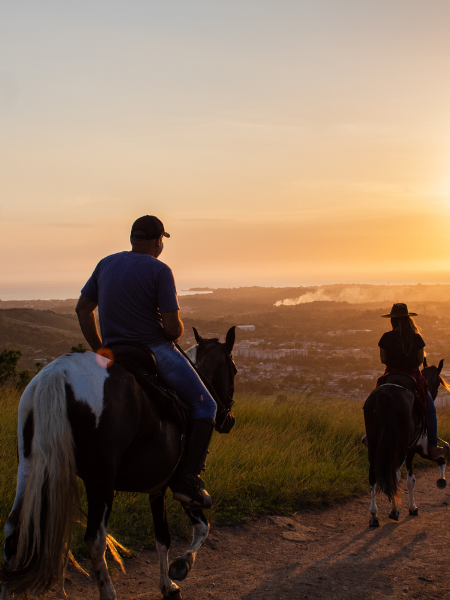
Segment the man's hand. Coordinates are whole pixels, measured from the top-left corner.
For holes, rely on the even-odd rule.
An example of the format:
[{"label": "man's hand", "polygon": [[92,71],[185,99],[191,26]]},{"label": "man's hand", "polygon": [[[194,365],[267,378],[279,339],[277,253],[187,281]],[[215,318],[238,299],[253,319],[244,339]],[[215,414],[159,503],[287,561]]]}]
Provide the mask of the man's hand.
[{"label": "man's hand", "polygon": [[162,320],[163,324],[164,332],[166,339],[173,342],[177,342],[183,333],[184,327],[180,317],[179,310],[171,311],[162,314]]},{"label": "man's hand", "polygon": [[102,347],[102,343],[97,326],[94,312],[97,305],[97,303],[91,301],[82,295],[81,294],[75,310],[77,314],[82,333],[94,352],[96,352]]}]

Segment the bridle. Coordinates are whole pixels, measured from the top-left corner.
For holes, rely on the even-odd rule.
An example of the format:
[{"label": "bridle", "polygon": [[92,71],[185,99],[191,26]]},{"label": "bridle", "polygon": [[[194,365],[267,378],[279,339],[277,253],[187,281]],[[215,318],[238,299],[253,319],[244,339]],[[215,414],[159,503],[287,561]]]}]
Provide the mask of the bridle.
[{"label": "bridle", "polygon": [[[427,386],[434,401],[438,394],[438,390],[441,384],[441,378],[439,374],[437,374],[437,368],[433,366],[429,366],[422,370],[422,374],[427,384]],[[434,369],[437,375],[436,381],[431,381],[434,377]],[[423,372],[426,371],[426,374]]]},{"label": "bridle", "polygon": [[222,415],[224,412],[224,417],[219,427],[223,427],[223,426],[230,414],[235,401],[234,400],[234,390],[235,392],[234,378],[238,371],[234,359],[232,355],[225,351],[227,360],[229,379],[231,382],[229,394],[227,400],[227,405],[226,408],[220,400],[221,408]]},{"label": "bridle", "polygon": [[235,392],[234,378],[238,371],[234,359],[232,355],[228,353],[221,343],[217,339],[214,343],[218,344],[225,353],[227,363],[228,375],[231,382],[228,397],[225,404],[219,397],[210,380],[202,371],[179,346],[178,344],[176,345],[178,349],[190,363],[194,369],[198,374],[212,396],[216,403],[220,414],[220,423],[217,423],[216,427],[222,428],[230,415],[232,407],[234,404],[234,390]]}]

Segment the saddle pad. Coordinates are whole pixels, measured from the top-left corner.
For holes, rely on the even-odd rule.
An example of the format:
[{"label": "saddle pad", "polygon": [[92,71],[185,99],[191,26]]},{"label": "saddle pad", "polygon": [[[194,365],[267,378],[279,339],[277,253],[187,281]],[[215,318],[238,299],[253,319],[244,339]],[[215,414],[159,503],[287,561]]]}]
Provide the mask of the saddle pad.
[{"label": "saddle pad", "polygon": [[164,414],[168,419],[177,423],[182,431],[186,432],[186,425],[189,419],[189,413],[187,405],[185,405],[174,391],[164,387],[157,375],[157,368],[156,359],[152,351],[144,345],[137,342],[123,341],[125,342],[113,342],[105,346],[113,355],[114,362],[118,364],[123,368],[134,376],[137,382],[145,392],[150,401],[155,403],[162,414]]},{"label": "saddle pad", "polygon": [[385,375],[383,379],[383,384],[393,384],[398,385],[405,388],[410,391],[417,396],[418,392],[417,385],[415,379],[411,376],[407,374],[399,373],[390,373]]}]

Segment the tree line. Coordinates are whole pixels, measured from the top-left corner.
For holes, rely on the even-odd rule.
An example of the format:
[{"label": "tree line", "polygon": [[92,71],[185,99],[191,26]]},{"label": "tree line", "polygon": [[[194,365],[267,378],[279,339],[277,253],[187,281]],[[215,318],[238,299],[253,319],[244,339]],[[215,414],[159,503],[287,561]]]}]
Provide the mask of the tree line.
[{"label": "tree line", "polygon": [[[30,369],[18,370],[18,363],[22,355],[20,350],[9,349],[5,348],[0,354],[0,387],[13,387],[22,392],[35,375],[36,375],[41,371],[44,366],[42,362],[38,361],[35,362],[35,372],[31,374]],[[82,343],[76,346],[72,346],[70,350],[72,352],[83,352],[87,350]]]}]

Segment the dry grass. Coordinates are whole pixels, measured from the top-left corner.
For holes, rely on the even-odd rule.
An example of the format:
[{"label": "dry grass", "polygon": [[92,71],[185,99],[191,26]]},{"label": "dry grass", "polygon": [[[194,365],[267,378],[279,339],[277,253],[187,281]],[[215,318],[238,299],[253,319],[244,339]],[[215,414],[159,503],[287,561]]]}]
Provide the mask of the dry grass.
[{"label": "dry grass", "polygon": [[[285,398],[277,401],[276,396],[262,396],[242,392],[236,395],[236,426],[230,435],[214,434],[205,480],[214,502],[208,516],[213,523],[236,523],[265,512],[286,513],[311,505],[336,502],[368,490],[368,468],[367,453],[360,441],[364,431],[362,403],[357,401],[333,400],[285,393]],[[1,390],[0,395],[0,483],[1,487],[0,514],[2,528],[14,500],[16,472],[16,416],[19,397],[15,391]],[[153,530],[148,499],[143,494],[117,493],[109,525],[110,532],[123,543],[136,547],[153,544]],[[190,531],[190,526],[179,505],[170,498],[168,504],[170,525],[174,534],[185,535]],[[450,439],[450,409],[438,409],[439,431],[441,437]],[[78,527],[71,548],[77,553],[82,549],[83,529]]]}]

